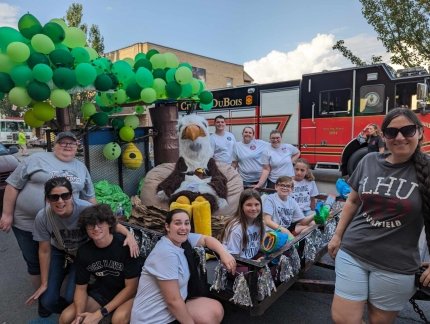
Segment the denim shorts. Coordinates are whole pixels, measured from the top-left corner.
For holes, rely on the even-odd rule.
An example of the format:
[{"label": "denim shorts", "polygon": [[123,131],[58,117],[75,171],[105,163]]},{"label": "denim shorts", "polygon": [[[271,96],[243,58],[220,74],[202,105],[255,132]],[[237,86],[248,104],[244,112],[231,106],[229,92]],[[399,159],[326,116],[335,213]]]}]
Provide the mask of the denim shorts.
[{"label": "denim shorts", "polygon": [[40,268],[38,252],[39,246],[39,242],[33,240],[32,232],[25,231],[13,226],[12,229],[13,231],[19,246],[22,252],[22,254],[27,265],[27,270],[30,275],[40,275]]},{"label": "denim shorts", "polygon": [[357,259],[342,250],[339,250],[336,257],[335,264],[336,277],[335,290],[336,295],[345,299],[353,301],[368,301],[374,306],[384,311],[400,311],[414,294],[416,290],[414,283],[415,275],[408,275],[390,272],[376,268]]}]

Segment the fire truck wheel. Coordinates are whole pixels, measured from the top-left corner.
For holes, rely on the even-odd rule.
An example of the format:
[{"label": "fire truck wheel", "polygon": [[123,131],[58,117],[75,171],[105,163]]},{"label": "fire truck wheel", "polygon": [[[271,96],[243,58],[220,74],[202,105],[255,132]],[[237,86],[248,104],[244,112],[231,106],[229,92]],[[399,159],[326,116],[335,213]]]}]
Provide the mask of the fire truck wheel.
[{"label": "fire truck wheel", "polygon": [[347,172],[349,176],[351,175],[357,166],[359,161],[368,153],[368,149],[367,147],[363,147],[359,149],[352,154],[347,163]]}]

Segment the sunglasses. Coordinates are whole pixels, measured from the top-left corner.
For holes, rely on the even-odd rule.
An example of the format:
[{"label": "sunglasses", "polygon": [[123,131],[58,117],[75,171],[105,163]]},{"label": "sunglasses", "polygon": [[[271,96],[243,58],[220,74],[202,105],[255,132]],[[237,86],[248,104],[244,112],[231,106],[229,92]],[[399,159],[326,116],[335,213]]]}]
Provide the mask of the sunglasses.
[{"label": "sunglasses", "polygon": [[416,134],[417,126],[415,125],[410,125],[399,128],[389,127],[383,130],[383,133],[386,139],[392,139],[396,138],[399,132],[406,138],[408,137],[412,137]]},{"label": "sunglasses", "polygon": [[51,202],[55,202],[59,201],[60,198],[64,201],[71,199],[72,195],[72,193],[70,192],[65,192],[67,193],[57,194],[49,194],[47,195],[47,199]]}]

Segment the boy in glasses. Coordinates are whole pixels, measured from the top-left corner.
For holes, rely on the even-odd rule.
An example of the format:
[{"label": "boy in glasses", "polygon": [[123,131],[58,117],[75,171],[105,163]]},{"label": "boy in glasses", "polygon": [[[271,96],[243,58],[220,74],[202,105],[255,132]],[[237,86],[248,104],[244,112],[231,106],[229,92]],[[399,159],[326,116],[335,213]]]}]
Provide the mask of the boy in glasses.
[{"label": "boy in glasses", "polygon": [[136,294],[141,267],[139,260],[131,257],[128,249],[124,244],[125,236],[114,232],[116,225],[116,219],[110,207],[105,204],[99,204],[85,209],[80,215],[79,222],[82,231],[86,232],[91,240],[79,248],[76,260],[76,287],[73,304],[64,310],[60,318],[60,323],[96,323],[109,316],[112,323],[128,323],[130,319],[130,314],[135,294]]},{"label": "boy in glasses", "polygon": [[276,193],[271,194],[266,197],[263,202],[263,220],[268,229],[277,230],[292,236],[297,235],[310,226],[314,224],[313,219],[313,215],[305,217],[299,205],[291,196],[294,188],[294,182],[291,176],[281,176],[276,180],[275,187]]}]

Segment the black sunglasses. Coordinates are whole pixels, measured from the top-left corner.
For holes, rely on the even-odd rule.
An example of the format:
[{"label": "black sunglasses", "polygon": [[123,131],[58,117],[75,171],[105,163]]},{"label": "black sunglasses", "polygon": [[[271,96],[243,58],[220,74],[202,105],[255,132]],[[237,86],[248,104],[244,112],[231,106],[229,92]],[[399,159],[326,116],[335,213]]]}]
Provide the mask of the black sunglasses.
[{"label": "black sunglasses", "polygon": [[71,199],[72,195],[72,193],[70,192],[65,192],[67,193],[57,194],[49,194],[47,195],[47,199],[51,202],[55,202],[59,201],[60,198],[64,201]]},{"label": "black sunglasses", "polygon": [[396,138],[399,132],[406,138],[408,137],[412,137],[416,134],[417,126],[415,125],[409,125],[399,128],[389,127],[383,130],[383,132],[384,136],[388,139],[392,139]]}]

